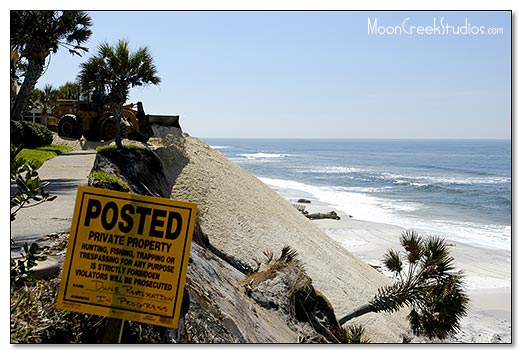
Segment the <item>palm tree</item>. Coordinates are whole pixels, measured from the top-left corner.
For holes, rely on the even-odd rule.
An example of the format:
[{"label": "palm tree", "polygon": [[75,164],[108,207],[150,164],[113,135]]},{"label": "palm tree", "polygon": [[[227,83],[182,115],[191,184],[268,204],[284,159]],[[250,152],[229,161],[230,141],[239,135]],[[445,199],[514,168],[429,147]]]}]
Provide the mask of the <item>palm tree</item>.
[{"label": "palm tree", "polygon": [[424,335],[431,339],[436,337],[442,339],[457,332],[460,327],[459,323],[461,319],[467,312],[469,299],[463,288],[463,272],[454,272],[453,259],[449,254],[449,246],[443,238],[435,237],[422,238],[414,231],[406,231],[401,234],[401,244],[405,251],[404,255],[391,249],[384,257],[384,266],[394,274],[394,283],[379,289],[377,293],[369,303],[355,310],[338,321],[342,325],[353,318],[372,312],[394,312],[405,306],[410,306],[410,312],[408,316],[414,335]]},{"label": "palm tree", "polygon": [[79,83],[75,82],[66,82],[66,83],[58,88],[58,98],[63,99],[77,99],[79,95],[80,91],[80,88]]},{"label": "palm tree", "polygon": [[41,119],[40,123],[47,126],[47,114],[50,107],[51,109],[53,105],[59,97],[59,91],[53,88],[52,84],[46,84],[43,89],[39,89],[35,88],[30,94],[27,98],[25,104],[23,112],[25,114],[29,112],[34,109],[39,109],[41,112]]},{"label": "palm tree", "polygon": [[42,90],[37,89],[37,100],[36,105],[41,111],[41,124],[48,126],[47,125],[47,115],[48,111],[52,106],[55,102],[59,95],[59,91],[53,88],[52,84],[46,84]]},{"label": "palm tree", "polygon": [[112,46],[107,43],[100,44],[96,54],[85,62],[81,64],[79,79],[82,89],[96,88],[103,87],[108,89],[107,101],[111,108],[115,122],[116,132],[115,137],[117,146],[121,148],[122,146],[121,140],[122,136],[121,127],[123,106],[129,95],[130,88],[149,84],[157,85],[162,81],[157,75],[157,70],[152,57],[147,47],[143,47],[132,53],[126,40],[119,40],[115,46]]},{"label": "palm tree", "polygon": [[[89,28],[92,24],[91,19],[85,11],[11,11],[10,26],[10,40],[11,52],[17,52],[16,56],[10,56],[17,61],[11,67],[11,77],[17,69],[21,69],[24,80],[11,106],[11,119],[20,119],[26,100],[34,88],[37,81],[42,75],[45,65],[46,58],[51,54],[56,53],[61,46],[68,49],[71,54],[81,56],[82,52],[86,52],[87,48],[80,46],[93,34]],[[13,85],[13,79],[10,84]]]}]

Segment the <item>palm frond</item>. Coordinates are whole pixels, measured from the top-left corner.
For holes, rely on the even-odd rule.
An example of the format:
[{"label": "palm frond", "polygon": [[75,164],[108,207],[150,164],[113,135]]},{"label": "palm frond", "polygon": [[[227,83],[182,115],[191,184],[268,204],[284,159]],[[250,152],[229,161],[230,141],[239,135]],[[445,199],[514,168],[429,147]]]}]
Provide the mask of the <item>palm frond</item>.
[{"label": "palm frond", "polygon": [[296,250],[293,249],[289,246],[284,246],[281,252],[281,254],[278,260],[279,261],[287,263],[292,261],[297,262],[298,262],[297,257],[298,254]]},{"label": "palm frond", "polygon": [[439,237],[422,238],[414,231],[406,231],[401,234],[401,243],[405,252],[389,250],[383,258],[383,262],[387,269],[395,273],[397,279],[393,284],[379,288],[377,293],[369,303],[338,320],[342,324],[354,318],[369,312],[394,312],[405,306],[411,307],[408,317],[411,328],[416,335],[424,335],[430,338],[438,338],[443,339],[459,330],[461,319],[467,314],[469,299],[464,288],[464,276],[462,272],[455,272],[454,258],[450,256],[449,244],[443,239]]},{"label": "palm frond", "polygon": [[143,47],[133,52],[130,47],[128,42],[124,40],[119,40],[116,45],[111,45],[106,42],[101,43],[98,47],[97,54],[81,65],[81,69],[79,79],[83,86],[90,85],[94,83],[98,86],[103,85],[109,88],[108,98],[110,101],[123,103],[128,97],[130,87],[142,86],[149,84],[158,84],[162,81],[157,75],[157,69],[154,64],[154,60],[147,47]]},{"label": "palm frond", "polygon": [[444,339],[451,335],[456,333],[460,328],[460,320],[467,314],[468,310],[469,297],[466,294],[463,285],[463,277],[461,273],[456,273],[443,278],[437,283],[426,288],[422,303],[412,309],[408,317],[413,332],[417,335],[423,335],[431,339],[435,338]]},{"label": "palm frond", "polygon": [[434,272],[439,275],[449,272],[454,270],[453,261],[454,263],[454,258],[450,256],[449,251],[449,246],[445,240],[437,236],[430,236],[425,243],[424,265],[427,270],[428,268],[430,272]]},{"label": "palm frond", "polygon": [[409,263],[414,264],[421,259],[424,251],[423,243],[421,238],[416,231],[412,230],[406,230],[401,235],[401,244],[407,253],[407,256]]},{"label": "palm frond", "polygon": [[273,256],[274,256],[272,251],[270,250],[266,250],[262,253],[264,254],[266,258],[266,262],[267,264],[271,262],[273,260]]},{"label": "palm frond", "polygon": [[388,270],[397,274],[403,271],[403,263],[401,259],[400,253],[397,251],[392,250],[388,250],[388,253],[384,255],[383,262],[384,264]]},{"label": "palm frond", "polygon": [[365,335],[365,328],[360,325],[350,325],[346,330],[346,339],[347,343],[355,344],[364,343],[370,343],[370,341]]},{"label": "palm frond", "polygon": [[251,259],[256,263],[256,265],[253,269],[253,273],[258,272],[260,268],[262,263],[257,257],[255,257]]},{"label": "palm frond", "polygon": [[394,283],[394,284],[382,287],[378,289],[378,292],[370,302],[371,307],[373,312],[394,312],[405,306],[416,304],[422,297],[422,293],[419,287],[415,286],[415,284],[409,283],[404,284]]}]

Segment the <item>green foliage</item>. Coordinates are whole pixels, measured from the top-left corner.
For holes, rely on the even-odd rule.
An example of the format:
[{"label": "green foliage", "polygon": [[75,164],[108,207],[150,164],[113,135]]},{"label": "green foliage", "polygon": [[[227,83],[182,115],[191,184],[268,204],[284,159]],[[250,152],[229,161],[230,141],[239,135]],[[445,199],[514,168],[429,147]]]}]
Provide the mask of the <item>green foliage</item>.
[{"label": "green foliage", "polygon": [[[401,244],[407,253],[408,259],[409,264],[416,264],[420,259],[423,253],[422,242],[421,238],[415,231],[411,230],[406,230],[408,231],[403,232],[401,236]],[[399,254],[399,252],[396,253]]]},{"label": "green foliage", "polygon": [[46,127],[42,124],[24,121],[11,121],[10,125],[11,131],[11,144],[15,145],[16,147],[21,146],[27,148],[34,148],[46,145],[50,145],[53,140],[53,136],[51,131]]},{"label": "green foliage", "polygon": [[[10,14],[11,84],[11,93],[16,97],[11,97],[11,120],[19,120],[26,101],[44,71],[44,67],[48,56],[55,53],[61,48],[65,48],[73,55],[80,55],[89,49],[81,45],[91,37],[92,31],[88,28],[93,24],[87,12],[74,10],[62,11],[55,11],[13,10]],[[20,77],[24,78],[19,90],[13,89]]]},{"label": "green foliage", "polygon": [[33,89],[27,98],[23,109],[24,115],[26,115],[30,114],[30,111],[38,108],[38,100],[40,93],[38,89]]},{"label": "green foliage", "polygon": [[[450,256],[449,247],[445,240],[439,237],[430,237],[423,239],[414,231],[406,231],[401,236],[401,244],[404,249],[404,253],[390,251],[384,258],[384,263],[389,270],[394,273],[396,281],[392,286],[381,288],[372,302],[379,310],[394,311],[405,305],[410,307],[411,312],[408,317],[414,334],[419,335],[424,335],[431,339],[436,338],[443,339],[459,330],[460,319],[467,313],[469,299],[464,290],[463,283],[463,273],[454,271],[454,258]],[[406,270],[404,266],[398,267],[399,262],[403,262],[408,265]]]},{"label": "green foliage", "polygon": [[459,320],[466,315],[467,311],[468,296],[463,291],[463,281],[462,273],[457,273],[438,278],[436,283],[428,285],[418,305],[412,307],[408,317],[414,334],[426,336],[431,339],[436,338],[443,339],[459,330]]},{"label": "green foliage", "polygon": [[23,121],[15,121],[11,120],[10,123],[10,138],[11,144],[18,147],[19,146],[23,146],[24,126],[22,122]]},{"label": "green foliage", "polygon": [[66,83],[58,88],[58,98],[63,99],[77,99],[79,96],[80,92],[80,88],[79,83],[75,82],[66,82]]},{"label": "green foliage", "polygon": [[32,327],[28,327],[25,323],[17,323],[17,320],[26,316],[32,311],[32,307],[27,308],[24,306],[30,294],[30,290],[25,286],[22,291],[19,291],[15,288],[11,288],[11,305],[10,309],[11,321],[11,341],[15,343],[22,343],[27,341],[34,329]]},{"label": "green foliage", "polygon": [[[38,173],[35,167],[21,159],[16,159],[21,149],[11,145],[10,170],[10,182],[16,185],[16,190],[11,192],[10,198],[11,220],[12,222],[15,218],[17,213],[20,209],[33,206],[38,205],[44,202],[54,200],[56,196],[51,197],[49,193],[45,189],[49,183],[40,180]],[[31,204],[32,200],[36,203]]]},{"label": "green foliage", "polygon": [[81,87],[85,89],[95,88],[101,85],[108,87],[108,97],[109,101],[117,103],[118,102],[124,103],[127,98],[130,88],[150,84],[158,85],[162,80],[157,76],[157,70],[152,55],[147,47],[143,47],[133,52],[130,48],[128,42],[124,40],[119,40],[117,44],[113,46],[105,42],[99,45],[97,54],[90,58],[84,63],[82,63],[79,76]]},{"label": "green foliage", "polygon": [[[25,103],[43,72],[47,57],[51,54],[57,52],[60,47],[65,47],[70,53],[79,55],[88,48],[80,46],[92,35],[89,28],[92,24],[91,19],[85,11],[37,11],[15,10],[10,12],[11,86],[11,99],[10,106],[11,120],[20,120]],[[45,190],[47,183],[40,180],[36,168],[22,159],[16,157],[23,147],[32,148],[52,144],[52,134],[46,127],[26,122],[11,122],[11,137],[10,180],[16,187],[15,191],[11,193],[11,221],[15,219],[16,214],[21,208],[37,205],[43,202],[53,200]],[[42,258],[36,253],[40,250],[35,243],[30,246],[24,245],[25,259],[11,262],[11,274],[14,278],[15,283],[23,283],[31,280],[31,269],[37,260]],[[21,316],[32,317],[33,307],[20,307],[20,303],[28,298],[29,291],[25,291],[15,302],[11,309],[11,319]],[[24,319],[20,326],[10,326],[15,338],[24,341],[31,335],[33,330]],[[24,80],[17,91],[16,87],[21,76]],[[33,200],[37,203],[29,205]]]},{"label": "green foliage", "polygon": [[118,145],[101,145],[96,147],[96,151],[99,152],[107,150],[127,149],[146,150],[148,150],[148,148],[144,146],[142,146],[131,144],[127,144],[129,145],[124,145],[121,147],[116,146]]},{"label": "green foliage", "polygon": [[53,88],[52,84],[47,84],[41,89],[34,89],[31,94],[31,95],[26,104],[28,103],[33,107],[31,108],[36,108],[41,110],[42,115],[47,115],[48,110],[53,106],[59,94],[58,90]]},{"label": "green foliage", "polygon": [[414,335],[425,335],[430,339],[436,338],[443,339],[459,330],[460,326],[460,320],[467,314],[469,299],[464,290],[463,281],[463,273],[455,271],[454,258],[450,256],[449,247],[445,240],[439,237],[422,238],[414,231],[406,231],[401,236],[401,242],[404,252],[390,250],[385,254],[383,262],[387,269],[393,273],[395,283],[380,288],[372,300],[366,305],[341,318],[339,322],[343,324],[353,318],[371,312],[394,312],[405,306],[411,307],[408,317]]},{"label": "green foliage", "polygon": [[[51,201],[56,198],[51,196],[45,190],[48,184],[47,182],[42,182],[39,178],[35,167],[25,161],[21,158],[17,158],[21,150],[21,146],[17,148],[11,145],[10,156],[10,176],[11,184],[16,184],[16,189],[10,194],[11,222],[15,219],[17,212],[22,208],[37,205],[46,201]],[[39,246],[34,242],[29,246],[26,242],[21,253],[22,258],[10,259],[11,295],[11,322],[16,321],[17,318],[31,316],[29,315],[33,308],[21,305],[27,298],[31,291],[27,287],[35,282],[33,269],[37,262],[45,260],[46,256],[41,255]],[[29,337],[33,331],[33,327],[28,327],[25,322],[19,321],[17,325],[11,327],[11,333],[16,342],[25,342]],[[14,290],[23,286],[25,287],[23,292],[18,292]],[[29,205],[34,200],[35,204]]]},{"label": "green foliage", "polygon": [[11,284],[14,286],[19,287],[27,284],[31,284],[35,282],[34,273],[32,269],[36,266],[38,261],[44,261],[46,258],[46,256],[39,254],[40,249],[37,243],[32,243],[29,247],[26,242],[23,247],[23,252],[21,252],[22,258],[18,259],[11,259],[11,270],[10,268]]},{"label": "green foliage", "polygon": [[360,325],[349,325],[347,329],[346,330],[346,343],[354,344],[369,343],[370,343],[370,340],[366,337],[365,332],[365,328]]},{"label": "green foliage", "polygon": [[24,121],[15,121],[11,120],[10,123],[10,140],[11,144],[17,147],[23,147],[24,141],[24,137],[25,133],[26,125]]},{"label": "green foliage", "polygon": [[403,268],[403,265],[399,252],[393,250],[389,250],[384,260],[384,263],[386,267],[387,268],[393,272],[401,272]]},{"label": "green foliage", "polygon": [[24,161],[28,163],[36,169],[38,169],[44,162],[65,152],[71,151],[72,148],[64,146],[56,145],[47,145],[49,146],[44,146],[33,149],[22,149],[16,157],[16,159]]},{"label": "green foliage", "polygon": [[16,47],[21,56],[30,59],[38,59],[43,60],[51,53],[56,53],[60,47],[66,48],[71,54],[81,56],[82,52],[89,50],[85,47],[80,45],[87,40],[93,32],[88,28],[93,24],[87,12],[83,11],[19,11],[11,11],[10,26],[11,24],[10,39],[10,43],[12,47]]},{"label": "green foliage", "polygon": [[[98,46],[97,54],[90,58],[80,66],[79,80],[82,89],[86,90],[100,87],[106,88],[108,92],[107,98],[108,102],[111,106],[113,115],[118,122],[121,122],[123,106],[128,97],[130,88],[140,86],[151,84],[157,85],[162,81],[157,75],[157,69],[154,63],[152,55],[147,47],[140,48],[136,51],[131,51],[128,41],[123,40],[119,40],[117,44],[112,46],[107,43],[103,43]],[[122,134],[120,124],[116,124],[116,131],[115,140],[118,147],[122,148]]]}]

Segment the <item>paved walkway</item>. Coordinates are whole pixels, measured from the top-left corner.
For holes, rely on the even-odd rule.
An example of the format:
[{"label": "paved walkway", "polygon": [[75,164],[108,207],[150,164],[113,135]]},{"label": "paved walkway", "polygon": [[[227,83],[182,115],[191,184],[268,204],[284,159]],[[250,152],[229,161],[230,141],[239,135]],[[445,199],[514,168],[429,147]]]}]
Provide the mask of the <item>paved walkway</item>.
[{"label": "paved walkway", "polygon": [[17,214],[16,218],[11,224],[11,237],[18,246],[26,242],[30,242],[40,237],[51,233],[69,231],[71,226],[77,190],[77,186],[87,185],[87,177],[93,167],[96,151],[92,150],[85,151],[73,151],[65,153],[45,162],[38,171],[40,179],[51,182],[47,189],[51,195],[56,195],[57,197],[53,202],[46,202],[36,206],[20,210]]}]

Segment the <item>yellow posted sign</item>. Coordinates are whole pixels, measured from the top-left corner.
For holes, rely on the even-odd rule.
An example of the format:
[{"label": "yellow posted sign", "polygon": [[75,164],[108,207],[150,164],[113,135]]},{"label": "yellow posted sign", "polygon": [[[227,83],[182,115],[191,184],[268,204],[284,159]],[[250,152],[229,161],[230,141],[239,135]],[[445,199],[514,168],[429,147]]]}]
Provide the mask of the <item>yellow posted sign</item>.
[{"label": "yellow posted sign", "polygon": [[176,328],[179,320],[185,279],[196,215],[196,204],[154,197],[118,192],[90,187],[79,187],[57,303],[57,308]]}]

